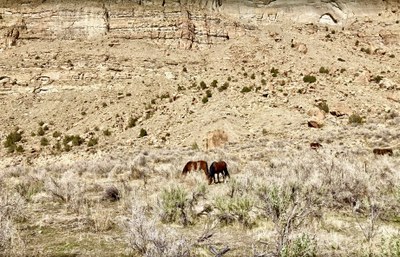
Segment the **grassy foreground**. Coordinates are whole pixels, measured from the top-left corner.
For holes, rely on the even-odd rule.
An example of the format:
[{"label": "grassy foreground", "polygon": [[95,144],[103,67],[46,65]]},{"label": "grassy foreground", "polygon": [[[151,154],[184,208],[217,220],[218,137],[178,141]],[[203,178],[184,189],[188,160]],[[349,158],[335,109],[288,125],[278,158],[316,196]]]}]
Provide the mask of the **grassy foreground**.
[{"label": "grassy foreground", "polygon": [[[309,149],[293,149],[289,147],[276,145],[267,147],[232,149],[205,153],[187,149],[173,150],[163,149],[105,152],[80,157],[74,153],[44,158],[36,163],[5,167],[0,172],[0,256],[6,256],[353,256],[400,256],[400,161],[398,156],[374,156],[370,153],[351,151],[344,152],[326,148],[316,151]],[[186,162],[191,159],[226,160],[232,178],[226,183],[207,185],[206,179],[199,173],[182,178],[180,172]]]}]

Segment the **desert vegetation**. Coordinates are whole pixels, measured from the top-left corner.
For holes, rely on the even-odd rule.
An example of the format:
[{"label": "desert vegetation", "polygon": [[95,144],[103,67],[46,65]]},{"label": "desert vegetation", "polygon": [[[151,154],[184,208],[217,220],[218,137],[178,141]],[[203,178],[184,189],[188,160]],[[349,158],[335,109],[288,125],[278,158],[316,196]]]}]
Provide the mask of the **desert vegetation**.
[{"label": "desert vegetation", "polygon": [[[223,256],[321,256],[334,254],[340,256],[354,255],[361,256],[398,256],[399,246],[398,214],[400,210],[399,163],[398,158],[326,149],[313,150],[306,148],[302,149],[280,148],[266,146],[255,152],[248,152],[240,158],[234,149],[225,151],[224,158],[230,167],[231,179],[226,183],[208,185],[203,173],[190,173],[186,178],[180,177],[181,167],[191,155],[205,155],[197,150],[190,150],[186,153],[172,150],[135,151],[129,154],[120,152],[66,162],[62,161],[56,163],[46,162],[28,167],[21,165],[4,169],[0,179],[2,194],[0,223],[2,227],[0,236],[2,251],[12,256],[27,252],[45,256],[95,253],[102,256],[111,253],[132,256],[211,256],[223,252]],[[221,152],[216,151],[207,156],[210,160],[219,158]],[[252,156],[264,156],[254,160]]]}]

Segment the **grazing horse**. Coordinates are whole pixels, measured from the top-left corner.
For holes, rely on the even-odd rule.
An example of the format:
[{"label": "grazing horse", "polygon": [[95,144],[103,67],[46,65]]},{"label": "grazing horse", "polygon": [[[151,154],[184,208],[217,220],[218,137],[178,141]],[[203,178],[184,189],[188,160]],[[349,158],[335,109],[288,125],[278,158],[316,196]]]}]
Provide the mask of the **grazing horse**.
[{"label": "grazing horse", "polygon": [[212,181],[212,180],[210,176],[207,162],[203,160],[199,160],[197,161],[191,161],[187,162],[183,169],[182,174],[184,176],[185,176],[190,172],[194,171],[198,171],[202,170],[206,176],[209,182],[210,185]]},{"label": "grazing horse", "polygon": [[[220,183],[219,176],[220,172],[221,173],[223,177],[223,181],[225,182],[225,178],[227,177],[230,178],[229,172],[228,171],[226,162],[222,161],[218,161],[220,162],[213,162],[210,167],[210,175],[209,175],[211,180],[214,180],[214,183]],[[215,177],[216,174],[219,182],[216,182]]]}]

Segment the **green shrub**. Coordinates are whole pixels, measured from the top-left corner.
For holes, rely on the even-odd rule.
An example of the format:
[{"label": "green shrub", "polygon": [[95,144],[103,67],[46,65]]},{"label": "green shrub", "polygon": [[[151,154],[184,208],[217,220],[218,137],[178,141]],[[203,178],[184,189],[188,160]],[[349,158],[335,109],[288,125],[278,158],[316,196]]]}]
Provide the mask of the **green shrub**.
[{"label": "green shrub", "polygon": [[320,73],[325,74],[329,74],[329,70],[328,69],[324,67],[320,67],[319,72]]},{"label": "green shrub", "polygon": [[307,83],[313,83],[317,81],[315,80],[317,80],[315,76],[309,75],[307,75],[303,77],[303,81]]},{"label": "green shrub", "polygon": [[61,136],[62,134],[60,132],[56,131],[54,131],[52,135],[54,138],[57,138]]},{"label": "green shrub", "polygon": [[187,72],[187,68],[185,67],[184,66],[182,71],[184,72]]},{"label": "green shrub", "polygon": [[208,97],[206,96],[205,95],[202,99],[202,103],[204,104],[208,102]]},{"label": "green shrub", "polygon": [[212,94],[211,90],[207,90],[206,93],[207,98],[208,97],[212,97]]},{"label": "green shrub", "polygon": [[136,118],[130,117],[128,121],[128,128],[131,128],[136,126],[136,122],[139,120],[137,119],[139,118],[135,117]]},{"label": "green shrub", "polygon": [[85,141],[78,135],[66,135],[63,140],[63,145],[66,146],[67,146],[69,142],[72,142],[73,147],[74,146],[78,146],[80,145]]},{"label": "green shrub", "polygon": [[253,201],[246,197],[239,196],[241,197],[233,197],[235,198],[222,197],[216,198],[215,203],[215,207],[219,212],[217,215],[218,218],[223,224],[228,225],[236,221],[249,228],[254,224],[250,216],[250,212],[252,211],[254,205]]},{"label": "green shrub", "polygon": [[45,124],[43,123],[45,122],[42,121],[38,122],[39,127],[40,126],[43,126]]},{"label": "green shrub", "polygon": [[148,134],[146,130],[142,128],[141,128],[139,136],[140,138],[143,137],[147,136]]},{"label": "green shrub", "polygon": [[188,200],[187,196],[188,196],[187,192],[183,189],[178,186],[177,187],[173,187],[169,189],[163,189],[160,198],[161,216],[161,220],[166,223],[170,223],[179,222],[183,224],[186,224],[188,220],[187,209]]},{"label": "green shrub", "polygon": [[41,180],[32,178],[32,179],[21,181],[15,186],[16,191],[27,201],[31,201],[32,200],[32,196],[43,191],[44,189],[44,182]]},{"label": "green shrub", "polygon": [[194,150],[199,150],[199,147],[197,143],[195,142],[191,145],[191,149]]},{"label": "green shrub", "polygon": [[15,145],[16,143],[21,141],[22,137],[21,133],[18,133],[18,131],[15,131],[8,134],[4,143],[4,146],[7,148]]},{"label": "green shrub", "polygon": [[284,257],[296,257],[300,256],[305,257],[313,257],[317,256],[317,247],[316,240],[308,235],[306,234],[302,234],[302,235],[298,237],[293,240],[281,250],[281,252],[279,256]]},{"label": "green shrub", "polygon": [[49,141],[46,137],[42,137],[40,141],[41,146],[45,146],[49,145]]},{"label": "green shrub", "polygon": [[57,151],[61,151],[61,145],[59,141],[58,140],[54,147]]},{"label": "green shrub", "polygon": [[111,131],[108,129],[104,130],[103,131],[103,135],[108,136],[109,136],[111,135]]},{"label": "green shrub", "polygon": [[17,147],[16,145],[15,151],[19,153],[25,152],[24,151],[24,149],[22,145],[18,145]]},{"label": "green shrub", "polygon": [[317,106],[318,108],[326,113],[329,113],[329,108],[328,104],[324,101],[322,102],[320,102]]},{"label": "green shrub", "polygon": [[78,135],[74,135],[76,136],[73,136],[72,141],[72,145],[75,146],[80,146],[84,141],[85,140]]},{"label": "green shrub", "polygon": [[355,113],[349,116],[349,123],[352,124],[362,124],[364,122],[362,117],[358,114]]},{"label": "green shrub", "polygon": [[261,79],[261,84],[265,86],[266,84],[266,80],[265,79]]},{"label": "green shrub", "polygon": [[203,81],[201,81],[200,84],[200,88],[203,90],[207,88],[207,86],[205,82]]},{"label": "green shrub", "polygon": [[271,73],[273,77],[277,77],[278,73],[279,75],[279,70],[273,67],[272,69],[271,67],[270,73]]},{"label": "green shrub", "polygon": [[72,147],[69,145],[64,145],[64,151],[68,152],[71,151]]},{"label": "green shrub", "polygon": [[241,93],[247,93],[252,91],[252,87],[248,87],[246,86],[242,88]]},{"label": "green shrub", "polygon": [[395,257],[400,257],[400,235],[396,235],[398,236],[393,236],[389,238],[382,239],[380,247],[381,249],[381,255],[382,257],[386,256]]},{"label": "green shrub", "polygon": [[88,147],[90,147],[94,146],[98,144],[98,138],[90,138],[87,144]]},{"label": "green shrub", "polygon": [[37,133],[38,136],[43,136],[45,133],[45,129],[44,131],[43,127],[39,127]]},{"label": "green shrub", "polygon": [[221,92],[225,90],[229,87],[229,83],[227,82],[226,81],[223,85],[218,88],[218,91]]},{"label": "green shrub", "polygon": [[370,48],[361,48],[361,52],[363,52],[367,54],[371,54],[371,52],[372,52]]},{"label": "green shrub", "polygon": [[170,98],[170,96],[169,92],[167,92],[163,94],[160,96],[160,99],[163,99]]},{"label": "green shrub", "polygon": [[254,73],[250,76],[251,79],[255,79],[256,77]]},{"label": "green shrub", "polygon": [[215,88],[219,85],[218,84],[217,80],[213,80],[210,86],[214,88]]}]

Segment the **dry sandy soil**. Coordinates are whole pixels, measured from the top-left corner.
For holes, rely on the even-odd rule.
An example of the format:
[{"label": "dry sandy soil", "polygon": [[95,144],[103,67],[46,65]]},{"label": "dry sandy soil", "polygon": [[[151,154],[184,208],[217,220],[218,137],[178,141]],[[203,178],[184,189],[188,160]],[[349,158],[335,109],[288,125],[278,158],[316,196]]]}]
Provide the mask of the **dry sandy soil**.
[{"label": "dry sandy soil", "polygon": [[[351,256],[399,256],[400,170],[399,152],[400,138],[399,14],[394,6],[378,13],[348,18],[337,24],[295,21],[282,18],[266,23],[240,19],[213,13],[225,24],[236,24],[237,28],[230,37],[207,44],[199,43],[189,47],[178,40],[136,39],[108,36],[90,38],[44,39],[24,36],[28,23],[13,43],[4,33],[0,50],[0,140],[0,256]],[[201,172],[182,178],[180,174],[185,162],[198,159],[227,161],[231,176],[227,183],[208,185]],[[6,34],[7,25],[10,8],[0,9],[0,28]],[[392,149],[392,155],[377,156],[372,153],[375,148]],[[316,82],[303,81],[306,75],[315,76]],[[323,145],[318,150],[310,149],[310,143]]]}]

